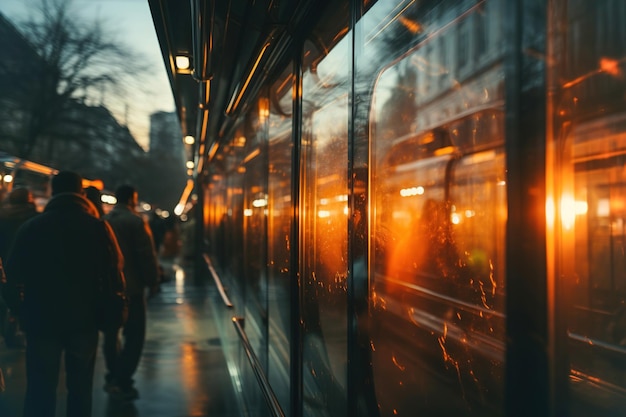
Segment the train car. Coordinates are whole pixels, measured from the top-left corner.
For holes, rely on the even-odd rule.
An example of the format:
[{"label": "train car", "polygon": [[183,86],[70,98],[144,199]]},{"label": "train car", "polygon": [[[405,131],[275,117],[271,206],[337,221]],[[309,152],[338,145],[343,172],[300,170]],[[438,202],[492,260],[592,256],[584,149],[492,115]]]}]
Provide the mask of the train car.
[{"label": "train car", "polygon": [[621,416],[626,414],[626,258],[625,254],[626,54],[626,3],[617,1],[533,0],[378,0],[221,2],[149,0],[184,136],[196,137],[190,150],[195,159],[197,269],[209,271],[224,304],[214,310],[223,321],[220,336],[236,389],[251,415],[292,416]]},{"label": "train car", "polygon": [[16,187],[27,187],[33,194],[33,198],[38,210],[42,211],[50,196],[50,178],[58,172],[56,169],[40,164],[0,152],[0,190],[4,196]]},{"label": "train car", "polygon": [[[0,152],[0,202],[14,187],[23,187],[27,188],[32,192],[34,201],[38,211],[42,211],[49,200],[51,196],[50,180],[59,171],[55,168],[51,167],[28,160]],[[114,195],[109,191],[105,190],[102,180],[83,178],[83,188],[94,187],[100,192],[104,211],[108,213],[115,203]]]}]

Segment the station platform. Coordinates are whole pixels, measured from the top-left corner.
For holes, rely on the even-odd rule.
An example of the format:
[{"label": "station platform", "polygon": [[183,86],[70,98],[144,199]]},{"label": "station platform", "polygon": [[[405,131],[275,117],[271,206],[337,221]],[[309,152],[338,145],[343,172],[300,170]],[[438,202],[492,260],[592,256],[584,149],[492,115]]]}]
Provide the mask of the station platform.
[{"label": "station platform", "polygon": [[[96,360],[93,395],[93,417],[199,417],[203,416],[220,417],[233,417],[241,415],[239,398],[233,386],[219,338],[214,307],[219,296],[212,282],[195,278],[192,267],[173,261],[164,261],[163,265],[168,279],[161,286],[161,292],[148,300],[146,341],[142,359],[134,376],[135,385],[139,392],[139,398],[131,402],[120,403],[111,399],[103,389],[105,369],[101,347]],[[0,367],[4,374],[6,389],[0,395],[0,417],[21,417],[26,386],[24,349],[7,348],[0,340]],[[57,417],[65,417],[65,377],[60,375],[57,394]]]}]

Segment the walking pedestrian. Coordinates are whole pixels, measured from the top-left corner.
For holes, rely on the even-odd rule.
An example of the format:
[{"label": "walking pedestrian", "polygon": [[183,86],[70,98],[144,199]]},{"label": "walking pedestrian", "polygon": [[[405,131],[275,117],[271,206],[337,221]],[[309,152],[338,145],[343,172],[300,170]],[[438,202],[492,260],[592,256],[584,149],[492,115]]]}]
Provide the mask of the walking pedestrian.
[{"label": "walking pedestrian", "polygon": [[158,263],[151,231],[149,225],[135,210],[138,203],[138,193],[132,185],[122,185],[117,188],[115,194],[117,202],[113,209],[104,217],[114,230],[125,260],[124,269],[127,284],[126,291],[128,302],[128,319],[121,331],[113,331],[105,332],[103,349],[107,371],[104,388],[115,400],[130,401],[138,398],[139,394],[134,385],[133,376],[141,359],[146,333],[146,287],[152,295],[158,292]]},{"label": "walking pedestrian", "polygon": [[[5,201],[0,204],[0,261],[5,260],[17,232],[20,226],[29,219],[38,214],[34,201],[32,192],[26,187],[16,187],[9,194]],[[24,347],[24,340],[19,328],[18,312],[10,310],[6,304],[3,297],[0,296],[0,330],[7,346],[12,347],[20,348]]]},{"label": "walking pedestrian", "polygon": [[62,171],[52,178],[52,197],[41,214],[27,221],[18,231],[6,263],[7,287],[23,286],[23,302],[18,298],[6,299],[12,309],[22,303],[20,319],[26,335],[26,368],[27,386],[24,404],[24,417],[51,417],[55,415],[58,381],[62,354],[64,359],[67,391],[67,417],[90,417],[92,410],[92,393],[94,369],[98,341],[97,308],[102,280],[107,280],[110,286],[123,290],[122,258],[114,235],[110,227],[98,217],[93,205],[86,200],[82,193],[82,178],[74,172]]}]

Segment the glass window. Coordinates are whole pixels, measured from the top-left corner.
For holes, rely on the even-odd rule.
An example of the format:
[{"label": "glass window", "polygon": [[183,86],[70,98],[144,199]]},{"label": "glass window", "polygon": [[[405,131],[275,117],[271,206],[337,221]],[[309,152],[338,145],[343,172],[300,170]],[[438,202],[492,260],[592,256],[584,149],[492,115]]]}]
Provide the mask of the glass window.
[{"label": "glass window", "polygon": [[553,199],[558,215],[555,227],[557,234],[555,249],[556,259],[554,275],[557,279],[556,305],[562,308],[557,313],[567,329],[566,352],[559,352],[558,357],[567,359],[570,372],[570,416],[596,415],[611,416],[623,415],[626,408],[626,196],[626,82],[626,35],[623,24],[626,8],[623,2],[615,1],[584,2],[569,0],[552,1],[554,10],[560,11],[551,24],[558,29],[550,40],[555,64],[550,91],[554,91],[550,117],[554,127],[554,150],[548,169],[555,169],[557,181]]},{"label": "glass window", "polygon": [[[485,41],[481,51],[470,48],[482,32],[473,27],[480,21],[477,14],[490,13],[486,20],[501,19],[492,2],[442,2],[413,4],[401,9],[397,2],[377,2],[361,21],[364,27],[385,27],[386,32],[368,42],[366,53],[372,55],[393,47],[397,60],[386,63],[377,71],[370,116],[371,188],[370,266],[372,294],[370,311],[373,379],[381,416],[430,414],[475,416],[502,415],[504,400],[505,324],[505,232],[507,213],[504,140],[503,51],[497,49],[497,43]],[[413,34],[416,47],[407,51],[385,41],[402,36],[411,26],[411,21],[423,29]],[[447,67],[451,57],[457,57],[451,62],[463,66],[462,76]],[[420,79],[430,80],[428,95],[420,92]],[[386,8],[404,11],[400,15],[387,12]],[[492,30],[487,36],[498,37],[503,35]],[[388,16],[388,21],[380,23],[381,16]]]},{"label": "glass window", "polygon": [[270,89],[269,127],[268,204],[268,325],[269,343],[268,347],[269,361],[268,378],[285,414],[291,416],[290,393],[290,352],[292,340],[291,333],[291,289],[296,275],[292,269],[291,261],[293,244],[292,239],[293,206],[292,189],[292,96],[294,80],[292,72],[293,65],[289,65],[286,71]]},{"label": "glass window", "polygon": [[[348,166],[348,102],[351,48],[350,37],[336,38],[337,33],[346,35],[348,22],[347,2],[339,2],[331,8],[335,25],[331,28],[320,27],[317,32],[322,35],[314,43],[305,43],[302,88],[301,188],[301,216],[300,221],[301,245],[300,264],[303,287],[302,307],[303,333],[303,415],[312,417],[325,416],[344,417],[347,413],[347,298]],[[322,25],[332,22],[322,18]]]}]

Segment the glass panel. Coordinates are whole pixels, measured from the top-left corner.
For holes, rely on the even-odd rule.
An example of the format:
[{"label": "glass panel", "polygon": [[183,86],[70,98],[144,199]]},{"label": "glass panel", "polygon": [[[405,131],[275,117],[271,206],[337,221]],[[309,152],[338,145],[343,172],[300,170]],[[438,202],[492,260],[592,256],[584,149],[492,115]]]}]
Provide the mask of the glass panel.
[{"label": "glass panel", "polygon": [[557,173],[555,202],[559,217],[555,276],[560,277],[557,305],[562,306],[568,334],[567,352],[558,352],[559,357],[569,358],[570,378],[570,416],[598,415],[623,416],[626,408],[626,173],[624,169],[626,158],[626,80],[624,76],[626,57],[626,32],[623,21],[626,16],[626,2],[605,0],[592,2],[559,0],[551,2],[555,18],[553,36],[550,40],[555,64],[550,90],[554,92],[551,117],[555,142],[553,163]]},{"label": "glass panel", "polygon": [[381,416],[448,415],[478,416],[503,414],[505,339],[505,230],[507,213],[504,141],[503,48],[500,24],[503,2],[493,1],[377,2],[361,21],[365,58],[358,68],[360,75],[370,73],[376,78],[370,116],[372,211],[370,240],[372,363],[375,389]]},{"label": "glass panel", "polygon": [[288,69],[270,89],[269,136],[268,225],[268,278],[269,372],[268,376],[273,389],[286,415],[291,415],[290,398],[290,346],[292,342],[290,325],[291,303],[290,292],[295,274],[291,266],[292,246],[292,209],[293,205],[292,192],[292,95],[294,78],[291,72],[293,65],[288,65]]},{"label": "glass panel", "polygon": [[322,24],[333,24],[332,28],[318,27],[319,38],[314,43],[306,43],[304,53],[302,137],[301,142],[302,189],[301,214],[301,272],[303,287],[302,310],[303,330],[303,415],[345,417],[347,410],[347,318],[346,280],[347,276],[347,210],[348,110],[349,74],[351,50],[348,36],[336,44],[339,34],[347,34],[347,2],[335,2],[332,7],[333,19],[322,19]]},{"label": "glass panel", "polygon": [[[243,272],[238,278],[241,282],[245,299],[245,329],[247,336],[264,372],[267,373],[267,276],[266,268],[267,202],[267,123],[269,108],[269,99],[263,93],[244,117],[243,124],[244,136],[236,137],[234,142],[243,146],[243,157],[237,170],[243,173],[243,248]],[[260,390],[247,389],[244,393],[249,404],[256,406],[264,403]],[[251,366],[247,365],[244,369],[245,383],[248,388],[258,383]]]}]

